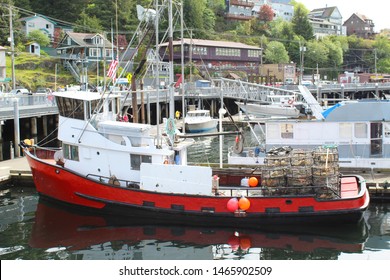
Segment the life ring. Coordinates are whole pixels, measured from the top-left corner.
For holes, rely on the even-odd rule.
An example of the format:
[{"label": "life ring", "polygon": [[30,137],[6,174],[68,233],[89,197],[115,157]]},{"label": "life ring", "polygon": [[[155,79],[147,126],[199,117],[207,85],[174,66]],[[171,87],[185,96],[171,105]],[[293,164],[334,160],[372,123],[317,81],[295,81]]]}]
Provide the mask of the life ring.
[{"label": "life ring", "polygon": [[289,105],[293,105],[294,101],[294,99],[289,99],[288,102]]}]

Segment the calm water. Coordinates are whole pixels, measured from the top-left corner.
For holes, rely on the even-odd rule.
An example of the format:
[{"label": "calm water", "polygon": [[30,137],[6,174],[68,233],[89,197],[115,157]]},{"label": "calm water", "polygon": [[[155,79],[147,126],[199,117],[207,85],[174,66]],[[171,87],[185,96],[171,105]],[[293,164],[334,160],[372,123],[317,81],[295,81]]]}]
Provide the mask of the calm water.
[{"label": "calm water", "polygon": [[[49,259],[72,260],[80,259],[95,260],[113,259],[118,260],[254,260],[313,260],[375,259],[390,260],[390,203],[371,203],[362,223],[352,226],[342,226],[323,228],[319,227],[304,227],[266,228],[254,231],[225,228],[199,228],[149,224],[145,221],[141,222],[129,219],[120,220],[109,217],[98,216],[52,205],[40,199],[33,188],[15,188],[0,191],[0,259],[5,260],[28,259],[44,260]],[[217,162],[219,152],[218,136],[201,139],[191,150],[189,157],[193,162]],[[224,154],[225,156],[229,145],[234,141],[234,136],[225,137]]]},{"label": "calm water", "polygon": [[70,260],[103,260],[107,259],[122,260],[220,260],[226,259],[249,260],[284,260],[288,259],[301,260],[379,259],[384,260],[390,259],[390,204],[382,203],[372,203],[365,215],[365,219],[359,225],[330,228],[312,227],[264,229],[255,231],[224,228],[199,228],[149,224],[131,220],[119,220],[106,217],[93,215],[68,208],[61,208],[41,200],[32,188],[15,188],[11,190],[3,190],[0,195],[0,260],[30,259],[45,260],[51,259]]}]

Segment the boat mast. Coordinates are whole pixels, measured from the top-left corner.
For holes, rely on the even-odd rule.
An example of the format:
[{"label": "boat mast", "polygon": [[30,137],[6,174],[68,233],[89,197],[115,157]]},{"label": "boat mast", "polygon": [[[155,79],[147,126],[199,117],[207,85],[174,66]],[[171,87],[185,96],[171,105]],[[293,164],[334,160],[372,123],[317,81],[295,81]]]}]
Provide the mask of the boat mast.
[{"label": "boat mast", "polygon": [[169,80],[168,87],[170,99],[169,110],[169,118],[174,119],[174,86],[173,88],[174,83],[174,79],[173,74],[174,76],[173,70],[174,72],[173,65],[173,33],[172,20],[173,22],[172,15],[172,0],[168,0],[168,4],[169,24],[169,30],[168,34],[169,38],[168,37],[169,55]]},{"label": "boat mast", "polygon": [[180,8],[181,20],[181,84],[182,104],[182,133],[185,133],[185,91],[184,84],[185,86],[184,79],[185,81],[184,72],[184,23],[183,4],[183,0],[181,2]]},{"label": "boat mast", "polygon": [[155,0],[156,13],[155,22],[155,26],[156,46],[156,93],[157,97],[156,104],[156,116],[157,136],[157,148],[158,146],[159,148],[161,139],[160,138],[160,105],[159,96],[160,82],[159,78],[160,74],[159,67],[160,69],[159,48],[159,10],[158,1],[160,0]]}]

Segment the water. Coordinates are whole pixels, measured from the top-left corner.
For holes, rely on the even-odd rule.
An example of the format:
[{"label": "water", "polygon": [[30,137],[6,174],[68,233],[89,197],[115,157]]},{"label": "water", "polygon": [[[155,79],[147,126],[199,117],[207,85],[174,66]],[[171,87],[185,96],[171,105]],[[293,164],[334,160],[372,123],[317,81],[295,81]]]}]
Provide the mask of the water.
[{"label": "water", "polygon": [[360,224],[351,226],[324,227],[290,227],[266,228],[254,231],[241,229],[204,227],[205,228],[149,224],[145,221],[127,219],[123,220],[100,216],[70,208],[63,208],[40,199],[33,188],[13,188],[0,192],[0,260],[15,260],[19,259],[36,260],[160,260],[319,260],[329,260],[374,259],[385,260],[390,259],[390,204],[382,203],[372,203]]}]

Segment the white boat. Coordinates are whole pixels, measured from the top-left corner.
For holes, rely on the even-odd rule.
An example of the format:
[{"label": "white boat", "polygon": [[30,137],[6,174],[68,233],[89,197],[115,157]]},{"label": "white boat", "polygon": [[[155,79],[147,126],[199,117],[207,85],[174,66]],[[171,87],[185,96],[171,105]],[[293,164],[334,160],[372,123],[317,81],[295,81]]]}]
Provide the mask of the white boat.
[{"label": "white boat", "polygon": [[[228,163],[242,165],[263,164],[266,152],[275,147],[288,146],[297,149],[311,149],[323,145],[329,145],[338,147],[340,167],[349,168],[382,169],[390,168],[390,102],[386,100],[361,100],[359,101],[348,101],[339,103],[323,112],[324,120],[312,119],[299,119],[267,120],[255,126],[261,131],[255,134],[259,143],[240,149],[231,149],[228,155]],[[237,146],[245,146],[245,143]]]},{"label": "white boat", "polygon": [[185,118],[185,131],[191,133],[199,133],[208,131],[216,129],[218,123],[218,119],[213,119],[210,115],[210,110],[197,109],[195,110],[189,110],[186,115]]},{"label": "white boat", "polygon": [[263,103],[241,102],[236,101],[235,103],[238,105],[241,110],[249,116],[260,117],[279,117],[296,118],[300,116],[301,112],[305,107],[301,101],[296,100],[296,95],[276,95],[272,94],[267,96],[267,100]]}]

